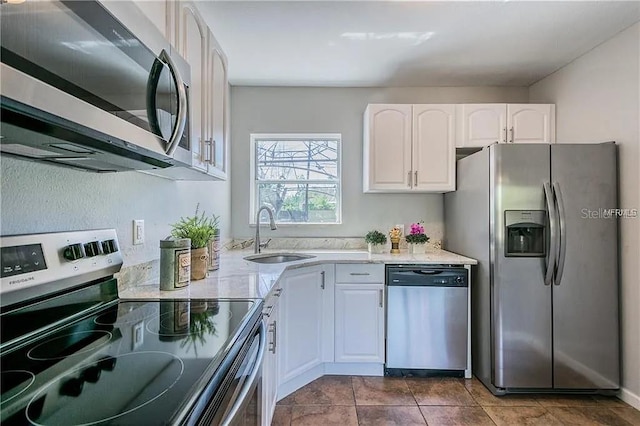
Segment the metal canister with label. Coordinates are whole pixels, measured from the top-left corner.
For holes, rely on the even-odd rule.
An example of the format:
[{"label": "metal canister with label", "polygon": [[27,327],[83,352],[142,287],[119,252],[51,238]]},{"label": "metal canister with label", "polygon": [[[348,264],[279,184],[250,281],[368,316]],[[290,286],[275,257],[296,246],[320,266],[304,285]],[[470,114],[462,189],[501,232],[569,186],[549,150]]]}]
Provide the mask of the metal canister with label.
[{"label": "metal canister with label", "polygon": [[176,290],[188,286],[190,282],[191,268],[191,251],[190,253],[191,240],[187,238],[185,239],[166,239],[160,241],[160,290]]}]

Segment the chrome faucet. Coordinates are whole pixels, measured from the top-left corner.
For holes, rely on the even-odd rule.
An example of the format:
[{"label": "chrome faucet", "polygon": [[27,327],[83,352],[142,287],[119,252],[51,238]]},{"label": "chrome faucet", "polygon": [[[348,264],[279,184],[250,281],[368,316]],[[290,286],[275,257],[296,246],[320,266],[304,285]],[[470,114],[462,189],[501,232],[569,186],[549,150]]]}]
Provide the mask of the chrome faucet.
[{"label": "chrome faucet", "polygon": [[270,222],[270,227],[272,231],[277,229],[274,219],[274,215],[273,210],[269,207],[263,204],[258,210],[256,216],[256,233],[254,243],[255,247],[254,248],[254,253],[261,253],[261,248],[265,248],[269,241],[263,245],[260,241],[260,215],[263,210],[266,210],[269,216]]}]

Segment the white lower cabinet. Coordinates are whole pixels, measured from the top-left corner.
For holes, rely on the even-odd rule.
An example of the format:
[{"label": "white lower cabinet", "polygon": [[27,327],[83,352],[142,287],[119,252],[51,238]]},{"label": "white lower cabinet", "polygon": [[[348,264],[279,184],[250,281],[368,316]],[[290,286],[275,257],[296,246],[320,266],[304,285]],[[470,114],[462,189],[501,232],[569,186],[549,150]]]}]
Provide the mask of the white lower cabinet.
[{"label": "white lower cabinet", "polygon": [[262,414],[263,424],[270,425],[273,415],[277,399],[278,373],[278,357],[280,349],[277,344],[277,338],[279,322],[279,301],[282,290],[275,289],[273,297],[272,295],[265,303],[265,313],[264,320],[267,330],[267,347],[263,362],[262,391]]},{"label": "white lower cabinet", "polygon": [[361,362],[384,363],[384,284],[340,284],[336,283],[335,288],[335,362]]},{"label": "white lower cabinet", "polygon": [[286,272],[282,282],[283,291],[280,303],[280,319],[277,334],[277,343],[279,347],[278,386],[325,362],[331,361],[327,356],[328,349],[333,349],[333,345],[328,346],[327,336],[333,335],[333,317],[328,318],[333,308],[333,299],[329,293],[334,289],[329,281],[324,267],[315,266],[302,268]]}]

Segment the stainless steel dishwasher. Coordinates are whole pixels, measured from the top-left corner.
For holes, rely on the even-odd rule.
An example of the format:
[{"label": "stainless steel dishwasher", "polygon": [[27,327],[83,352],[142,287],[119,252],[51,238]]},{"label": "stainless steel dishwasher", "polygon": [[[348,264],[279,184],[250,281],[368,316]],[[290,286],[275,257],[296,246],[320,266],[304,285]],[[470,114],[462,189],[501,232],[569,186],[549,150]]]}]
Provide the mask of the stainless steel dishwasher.
[{"label": "stainless steel dishwasher", "polygon": [[387,326],[385,375],[401,375],[443,373],[459,375],[467,368],[468,306],[468,277],[466,268],[444,265],[388,265],[386,269],[387,293]]}]

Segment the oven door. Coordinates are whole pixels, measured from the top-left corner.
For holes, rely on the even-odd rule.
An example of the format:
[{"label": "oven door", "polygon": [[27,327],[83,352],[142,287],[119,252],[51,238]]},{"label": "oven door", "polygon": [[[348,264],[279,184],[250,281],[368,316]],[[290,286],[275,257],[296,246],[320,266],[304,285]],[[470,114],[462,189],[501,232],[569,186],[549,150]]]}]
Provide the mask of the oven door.
[{"label": "oven door", "polygon": [[212,419],[206,415],[197,423],[201,425],[244,426],[261,426],[262,400],[261,396],[262,384],[262,364],[266,348],[266,327],[262,321],[248,344],[248,350],[241,352],[234,362],[225,379],[225,384],[220,388],[220,392],[224,392],[220,406],[216,411]]},{"label": "oven door", "polygon": [[[18,4],[2,4],[1,50],[3,79],[1,92],[3,99],[11,100],[17,116],[32,116],[38,112],[45,116],[49,114],[122,141],[124,150],[134,153],[143,150],[171,157],[180,143],[189,145],[188,128],[187,94],[189,70],[184,71],[184,61],[172,54],[170,45],[133,4],[128,2],[66,1],[31,1]],[[53,154],[65,154],[71,157],[87,153],[69,143],[47,144],[46,149]],[[10,123],[19,127],[21,122]],[[128,28],[135,28],[137,35]]]}]

